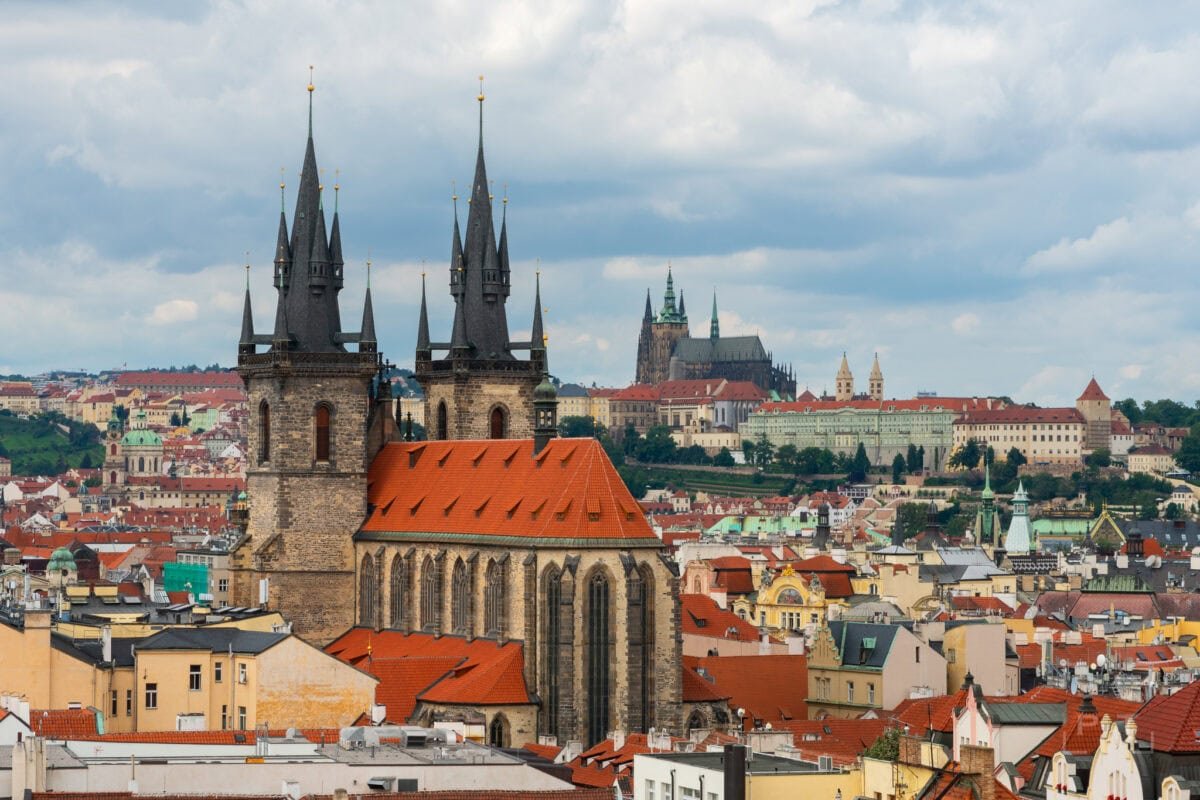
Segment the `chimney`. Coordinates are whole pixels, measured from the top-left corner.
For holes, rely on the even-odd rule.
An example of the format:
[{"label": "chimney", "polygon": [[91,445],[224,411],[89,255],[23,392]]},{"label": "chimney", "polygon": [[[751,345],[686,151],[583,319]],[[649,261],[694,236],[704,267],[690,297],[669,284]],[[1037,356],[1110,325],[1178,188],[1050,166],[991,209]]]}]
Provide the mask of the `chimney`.
[{"label": "chimney", "polygon": [[759,655],[770,655],[772,650],[770,637],[766,629],[764,628],[760,630]]},{"label": "chimney", "polygon": [[609,732],[609,737],[613,743],[613,750],[620,750],[623,746],[625,742],[625,732],[622,730],[616,730]]},{"label": "chimney", "polygon": [[104,625],[101,629],[102,655],[102,663],[113,663],[112,644],[112,630],[111,625]]},{"label": "chimney", "polygon": [[336,788],[333,793],[333,800],[348,800],[349,796],[347,790],[343,788]]},{"label": "chimney", "polygon": [[996,794],[996,783],[994,775],[995,767],[995,756],[992,748],[965,744],[960,746],[960,768],[962,773],[975,779],[979,792],[979,800],[995,800]]},{"label": "chimney", "polygon": [[284,780],[282,783],[282,789],[281,794],[289,800],[299,800],[301,796],[299,781],[289,780]]},{"label": "chimney", "polygon": [[739,744],[726,744],[724,748],[723,768],[724,786],[724,800],[746,800],[747,747]]},{"label": "chimney", "polygon": [[370,716],[372,724],[377,726],[382,724],[386,719],[386,706],[381,704],[376,703],[371,706],[370,712]]}]

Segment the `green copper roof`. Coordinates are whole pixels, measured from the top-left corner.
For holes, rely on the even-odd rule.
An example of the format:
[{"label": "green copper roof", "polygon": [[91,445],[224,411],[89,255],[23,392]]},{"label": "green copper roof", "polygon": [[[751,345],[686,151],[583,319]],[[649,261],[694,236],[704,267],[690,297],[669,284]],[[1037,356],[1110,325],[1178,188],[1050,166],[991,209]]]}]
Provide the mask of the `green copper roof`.
[{"label": "green copper roof", "polygon": [[122,446],[160,446],[163,442],[157,433],[147,429],[138,429],[129,431],[125,434],[121,441]]},{"label": "green copper roof", "polygon": [[52,554],[47,564],[47,573],[56,572],[63,569],[76,570],[76,564],[73,556],[69,549],[65,547],[58,547]]}]

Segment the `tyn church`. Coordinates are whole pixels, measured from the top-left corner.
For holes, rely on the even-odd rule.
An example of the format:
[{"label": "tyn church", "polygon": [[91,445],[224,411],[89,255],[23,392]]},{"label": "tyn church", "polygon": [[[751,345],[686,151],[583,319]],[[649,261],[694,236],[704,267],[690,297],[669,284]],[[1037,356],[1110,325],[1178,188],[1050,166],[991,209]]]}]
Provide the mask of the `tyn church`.
[{"label": "tyn church", "polygon": [[[482,145],[482,125],[465,244],[455,219],[450,269],[455,314],[450,343],[431,343],[424,296],[418,323],[417,373],[429,397],[434,442],[402,442],[387,392],[378,390],[383,361],[379,352],[369,287],[358,332],[342,330],[338,299],[344,268],[337,203],[328,229],[312,134],[312,88],[310,84],[308,137],[292,226],[281,211],[274,269],[277,309],[271,334],[255,334],[247,287],[237,366],[250,398],[247,529],[232,554],[234,604],[279,609],[303,637],[323,645],[357,627],[375,636],[454,637],[522,648],[518,680],[536,708],[518,732],[532,742],[540,733],[595,744],[611,730],[679,729],[681,686],[680,655],[677,572],[602,448],[592,439],[554,439],[556,392],[545,376],[546,352],[536,296],[531,342],[509,342],[504,310],[509,284],[506,223],[496,243]],[[480,699],[489,726],[500,717]],[[516,359],[517,350],[530,350],[529,360]]]}]

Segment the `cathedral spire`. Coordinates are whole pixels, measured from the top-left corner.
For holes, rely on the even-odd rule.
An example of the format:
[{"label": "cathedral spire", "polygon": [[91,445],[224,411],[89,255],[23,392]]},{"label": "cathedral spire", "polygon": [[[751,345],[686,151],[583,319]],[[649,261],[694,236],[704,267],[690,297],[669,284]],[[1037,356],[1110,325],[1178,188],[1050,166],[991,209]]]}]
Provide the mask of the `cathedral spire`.
[{"label": "cathedral spire", "polygon": [[644,311],[643,322],[648,323],[653,322],[653,315],[651,297],[649,286],[647,290],[645,307]]},{"label": "cathedral spire", "polygon": [[[362,324],[360,329],[359,352],[372,353],[377,352],[378,343],[376,338],[370,282],[370,275],[371,263],[369,259],[366,263],[366,288]],[[335,227],[336,225],[336,212],[335,214]]]},{"label": "cathedral spire", "polygon": [[717,305],[717,296],[715,288],[713,295],[712,313],[710,327],[710,339],[715,340],[720,339],[719,323]]},{"label": "cathedral spire", "polygon": [[681,289],[679,296],[678,313],[680,318],[685,322],[687,317],[686,313],[684,297],[683,291]]},{"label": "cathedral spire", "polygon": [[255,351],[254,342],[254,334],[249,280],[250,272],[250,266],[248,262],[245,267],[246,275],[244,305],[241,332],[239,343],[239,353],[252,355]]},{"label": "cathedral spire", "polygon": [[680,322],[679,313],[676,305],[675,294],[672,270],[670,263],[668,263],[668,274],[662,309],[660,316],[660,321],[665,322]]},{"label": "cathedral spire", "polygon": [[421,282],[421,302],[418,327],[416,348],[418,358],[423,356],[427,358],[431,356],[429,327],[426,297],[426,275],[422,271]]},{"label": "cathedral spire", "polygon": [[545,351],[546,345],[543,328],[542,311],[540,296],[540,271],[536,274],[535,281],[535,305],[531,333],[531,350],[538,350]]}]

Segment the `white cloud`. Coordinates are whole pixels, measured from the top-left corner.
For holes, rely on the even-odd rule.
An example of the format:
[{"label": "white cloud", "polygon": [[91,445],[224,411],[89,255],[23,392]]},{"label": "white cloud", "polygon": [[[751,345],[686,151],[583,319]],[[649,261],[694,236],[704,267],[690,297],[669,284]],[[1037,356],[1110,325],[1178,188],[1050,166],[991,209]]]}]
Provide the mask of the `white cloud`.
[{"label": "white cloud", "polygon": [[1141,377],[1144,370],[1143,364],[1128,364],[1121,367],[1118,372],[1121,377],[1128,380],[1136,380]]},{"label": "white cloud", "polygon": [[191,322],[197,318],[199,307],[195,301],[182,299],[172,299],[157,305],[147,319],[148,323],[154,325],[172,325],[184,322]]},{"label": "white cloud", "polygon": [[980,324],[980,319],[978,315],[971,312],[968,312],[957,315],[951,322],[951,327],[958,335],[967,335],[977,330]]}]

